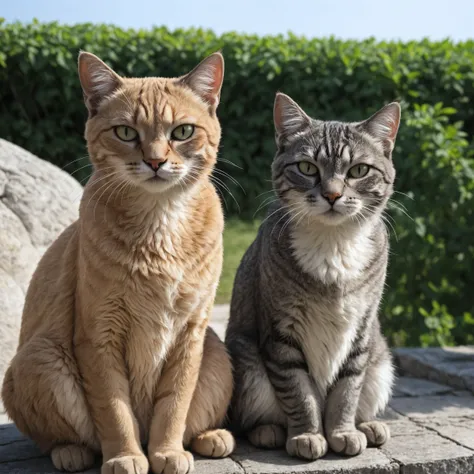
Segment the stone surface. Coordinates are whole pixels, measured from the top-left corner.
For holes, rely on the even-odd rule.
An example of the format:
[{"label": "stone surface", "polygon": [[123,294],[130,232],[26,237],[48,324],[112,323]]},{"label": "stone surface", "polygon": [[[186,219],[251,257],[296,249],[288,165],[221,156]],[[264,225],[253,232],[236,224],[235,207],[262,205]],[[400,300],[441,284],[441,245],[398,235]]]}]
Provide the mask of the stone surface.
[{"label": "stone surface", "polygon": [[420,434],[406,435],[393,437],[389,441],[381,450],[387,457],[393,460],[400,465],[400,472],[409,474],[428,473],[444,473],[448,474],[457,473],[472,473],[474,458],[474,452],[440,436],[431,432],[427,432]]},{"label": "stone surface", "polygon": [[440,418],[458,417],[463,416],[470,417],[474,417],[474,396],[464,397],[460,397],[453,395],[448,395],[444,396],[414,397],[405,397],[395,398],[391,401],[390,405],[394,410],[403,415],[412,418],[431,418],[435,417]]},{"label": "stone surface", "polygon": [[[391,440],[381,448],[370,448],[358,456],[349,458],[330,454],[314,462],[307,462],[289,457],[283,450],[273,451],[256,449],[239,438],[236,450],[230,458],[219,460],[196,458],[196,474],[281,474],[285,473],[318,474],[382,474],[389,473],[412,474],[474,474],[474,398],[469,391],[458,396],[453,388],[445,395],[445,388],[427,381],[401,377],[398,381],[397,390],[411,395],[393,399],[381,418],[390,426]],[[13,425],[0,425],[0,474],[52,474],[56,472],[48,458],[43,456],[32,442],[24,438]],[[100,459],[97,459],[97,466],[85,473],[100,474]]]},{"label": "stone surface", "polygon": [[398,381],[394,395],[394,397],[408,397],[406,396],[414,397],[434,395],[453,393],[453,388],[446,385],[443,385],[418,378],[410,377],[401,377]]},{"label": "stone surface", "polygon": [[82,192],[80,184],[65,172],[51,164],[38,158],[25,150],[0,138],[0,220],[1,224],[0,241],[0,324],[0,383],[3,379],[3,374],[16,349],[25,292],[32,274],[43,252],[51,244],[61,231],[77,218],[79,202]]},{"label": "stone surface", "polygon": [[458,347],[434,348],[420,349],[422,348],[402,348],[394,350],[395,362],[402,374],[426,379],[463,390],[469,390],[474,393],[474,346],[460,346]]},{"label": "stone surface", "polygon": [[474,450],[474,417],[471,418],[467,417],[452,417],[447,420],[444,418],[438,418],[423,420],[421,423],[425,426],[435,431],[442,436],[470,449]]}]

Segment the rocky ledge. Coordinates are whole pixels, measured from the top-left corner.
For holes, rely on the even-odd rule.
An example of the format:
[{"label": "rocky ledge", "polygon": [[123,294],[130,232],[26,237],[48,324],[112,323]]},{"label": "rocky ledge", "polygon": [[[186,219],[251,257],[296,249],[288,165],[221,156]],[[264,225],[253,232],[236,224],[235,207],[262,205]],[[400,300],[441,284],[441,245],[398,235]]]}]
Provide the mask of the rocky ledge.
[{"label": "rocky ledge", "polygon": [[[442,349],[402,349],[394,351],[396,362],[400,373],[393,399],[383,417],[391,427],[392,439],[382,448],[370,448],[357,457],[349,458],[329,454],[322,459],[310,463],[288,457],[284,451],[271,451],[257,450],[242,440],[238,440],[238,448],[230,458],[219,460],[196,459],[196,474],[264,474],[305,473],[360,474],[365,473],[442,474],[474,474],[474,346]],[[2,413],[0,431],[0,474],[52,474],[56,472],[48,457],[43,457],[34,444],[20,434],[13,424],[8,424],[7,416]],[[214,324],[217,331],[222,335],[224,319],[217,310]],[[89,474],[99,474],[100,470],[98,466],[85,472]]]}]

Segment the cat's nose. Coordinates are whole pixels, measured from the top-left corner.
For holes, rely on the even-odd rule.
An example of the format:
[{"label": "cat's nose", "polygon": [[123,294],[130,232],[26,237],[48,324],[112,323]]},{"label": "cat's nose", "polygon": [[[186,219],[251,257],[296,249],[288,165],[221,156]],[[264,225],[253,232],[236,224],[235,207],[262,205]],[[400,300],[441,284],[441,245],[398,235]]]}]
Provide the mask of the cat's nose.
[{"label": "cat's nose", "polygon": [[143,160],[146,165],[150,167],[153,171],[157,171],[167,160],[163,158],[159,158],[157,159],[145,159]]},{"label": "cat's nose", "polygon": [[323,192],[323,196],[330,204],[334,204],[335,201],[341,197],[341,194],[338,192],[325,192],[324,194]]}]

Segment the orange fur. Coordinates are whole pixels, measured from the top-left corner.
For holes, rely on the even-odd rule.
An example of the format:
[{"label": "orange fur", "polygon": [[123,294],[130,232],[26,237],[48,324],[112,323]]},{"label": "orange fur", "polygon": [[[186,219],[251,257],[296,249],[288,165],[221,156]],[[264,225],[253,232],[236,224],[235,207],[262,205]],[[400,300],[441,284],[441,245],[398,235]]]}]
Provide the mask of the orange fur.
[{"label": "orange fur", "polygon": [[[94,55],[80,53],[79,73],[89,114],[85,135],[95,171],[84,190],[79,220],[65,230],[44,255],[32,279],[26,298],[18,351],[5,377],[2,395],[7,412],[21,430],[50,452],[56,468],[72,471],[86,469],[93,462],[93,452],[101,450],[103,457],[102,473],[146,473],[150,464],[154,473],[184,473],[192,469],[192,457],[183,446],[207,456],[228,456],[235,444],[231,434],[221,428],[232,391],[231,364],[223,344],[207,326],[221,270],[223,217],[220,203],[209,177],[216,160],[221,131],[216,112],[223,75],[223,58],[218,54],[211,55],[189,74],[177,79],[152,78],[132,79],[119,77]],[[171,130],[182,124],[194,124],[194,134],[183,142],[172,139]],[[135,142],[122,141],[114,127],[129,126],[140,135]],[[148,442],[148,461],[140,447]],[[164,166],[155,171],[150,165],[158,163]]]}]

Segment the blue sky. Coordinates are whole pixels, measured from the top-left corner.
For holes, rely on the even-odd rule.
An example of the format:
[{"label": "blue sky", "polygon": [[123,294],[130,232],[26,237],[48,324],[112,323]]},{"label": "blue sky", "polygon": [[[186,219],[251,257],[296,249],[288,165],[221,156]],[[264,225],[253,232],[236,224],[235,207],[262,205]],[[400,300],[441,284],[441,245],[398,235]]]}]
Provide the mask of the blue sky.
[{"label": "blue sky", "polygon": [[423,38],[442,39],[449,37],[455,40],[474,38],[474,0],[468,0],[309,0],[96,0],[2,0],[0,14],[8,21],[19,20],[25,22],[30,21],[35,17],[42,21],[58,20],[62,23],[93,22],[113,23],[123,27],[148,28],[154,25],[165,25],[171,28],[198,26],[212,29],[218,33],[233,31],[262,34],[276,34],[291,31],[296,34],[314,37],[333,35],[337,37],[358,39],[373,36],[379,39],[399,39],[406,40]]}]

